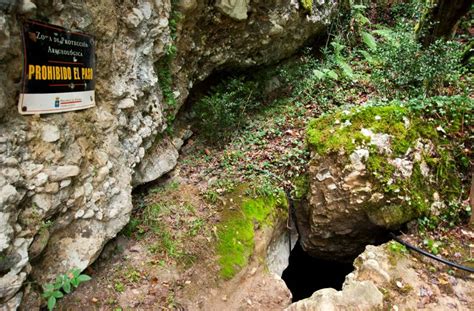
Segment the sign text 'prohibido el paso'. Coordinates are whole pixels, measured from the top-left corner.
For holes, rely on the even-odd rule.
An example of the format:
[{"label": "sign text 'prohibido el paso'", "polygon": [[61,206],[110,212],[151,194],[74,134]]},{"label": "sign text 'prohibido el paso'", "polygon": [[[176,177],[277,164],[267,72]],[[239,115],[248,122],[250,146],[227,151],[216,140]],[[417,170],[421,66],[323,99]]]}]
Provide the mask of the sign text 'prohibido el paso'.
[{"label": "sign text 'prohibido el paso'", "polygon": [[24,59],[23,82],[19,100],[19,113],[24,114],[38,114],[63,112],[89,108],[95,106],[95,43],[93,37],[86,34],[68,31],[61,27],[27,19],[23,24]]}]

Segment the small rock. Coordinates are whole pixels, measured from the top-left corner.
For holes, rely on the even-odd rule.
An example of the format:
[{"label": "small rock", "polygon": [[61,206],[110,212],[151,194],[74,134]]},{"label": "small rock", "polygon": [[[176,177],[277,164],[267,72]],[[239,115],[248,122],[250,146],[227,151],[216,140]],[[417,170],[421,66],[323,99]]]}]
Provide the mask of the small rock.
[{"label": "small rock", "polygon": [[17,159],[13,157],[10,157],[5,159],[3,164],[6,166],[13,167],[19,164],[18,159]]},{"label": "small rock", "polygon": [[20,14],[26,14],[31,13],[37,9],[36,5],[32,2],[29,0],[22,0],[20,5],[18,11]]},{"label": "small rock", "polygon": [[214,184],[218,181],[218,177],[216,176],[212,176],[214,177],[209,178],[208,183],[207,181],[208,186],[212,186]]},{"label": "small rock", "polygon": [[5,178],[9,183],[14,184],[20,180],[20,173],[18,169],[12,168],[5,168],[5,169],[1,171],[1,172]]},{"label": "small rock", "polygon": [[105,180],[105,179],[109,173],[109,168],[106,166],[102,167],[97,171],[96,181],[98,182],[101,182]]},{"label": "small rock", "polygon": [[123,99],[119,102],[117,107],[121,109],[125,109],[134,107],[135,105],[134,100],[130,98],[127,98]]},{"label": "small rock", "polygon": [[75,218],[77,219],[83,217],[85,213],[84,210],[78,210],[75,214]]},{"label": "small rock", "polygon": [[15,190],[17,189],[11,185],[7,184],[0,189],[0,206],[5,203],[14,201],[18,194],[19,193]]},{"label": "small rock", "polygon": [[131,12],[127,15],[126,22],[127,26],[130,28],[137,28],[139,24],[140,24],[144,17],[142,13],[139,9],[133,7],[132,12]]},{"label": "small rock", "polygon": [[60,182],[60,187],[61,189],[67,187],[72,183],[71,179],[67,179]]},{"label": "small rock", "polygon": [[87,219],[92,218],[94,216],[94,212],[93,209],[90,209],[86,211],[82,217],[82,218]]},{"label": "small rock", "polygon": [[32,201],[36,206],[45,212],[49,211],[51,209],[52,205],[52,203],[51,196],[47,194],[37,194],[33,196]]},{"label": "small rock", "polygon": [[42,140],[46,142],[50,142],[51,143],[56,141],[60,139],[60,134],[59,129],[57,126],[53,125],[44,125],[42,131]]},{"label": "small rock", "polygon": [[85,183],[84,186],[84,193],[86,197],[88,197],[92,195],[93,187],[91,183]]},{"label": "small rock", "polygon": [[65,165],[47,169],[47,170],[44,171],[49,175],[49,179],[52,181],[61,181],[70,177],[76,176],[80,173],[80,169],[78,166],[72,165]]},{"label": "small rock", "polygon": [[329,170],[329,169],[324,168],[316,174],[316,177],[319,182],[323,181],[329,178],[332,178],[332,176]]},{"label": "small rock", "polygon": [[33,182],[34,185],[38,187],[43,186],[48,180],[49,176],[43,172],[42,172],[37,175],[36,176]]},{"label": "small rock", "polygon": [[181,0],[179,3],[179,5],[183,11],[190,11],[196,8],[197,6],[197,1],[195,0]]},{"label": "small rock", "polygon": [[53,194],[58,192],[59,190],[59,184],[55,182],[53,183],[48,183],[44,188],[44,192]]},{"label": "small rock", "polygon": [[248,7],[250,0],[219,0],[216,2],[216,6],[225,14],[234,19],[239,20],[243,20],[247,19],[248,15],[247,16]]}]

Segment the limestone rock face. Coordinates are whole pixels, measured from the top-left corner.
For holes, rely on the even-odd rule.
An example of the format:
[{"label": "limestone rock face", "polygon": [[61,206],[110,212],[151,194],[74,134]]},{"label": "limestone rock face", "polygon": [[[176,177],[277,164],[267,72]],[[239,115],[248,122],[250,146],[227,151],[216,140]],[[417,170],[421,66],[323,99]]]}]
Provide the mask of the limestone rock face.
[{"label": "limestone rock face", "polygon": [[290,311],[309,310],[382,310],[393,309],[408,310],[412,309],[443,310],[453,309],[462,310],[469,310],[474,303],[474,299],[471,293],[474,283],[473,279],[459,274],[452,276],[443,272],[443,267],[434,273],[427,270],[428,259],[422,257],[417,259],[408,253],[401,253],[390,250],[390,243],[377,246],[367,246],[365,250],[354,262],[355,270],[347,276],[341,291],[337,291],[333,289],[323,289],[315,292],[311,297],[292,304],[286,310]]},{"label": "limestone rock face", "polygon": [[150,149],[150,151],[138,166],[135,172],[133,182],[134,185],[140,185],[154,180],[166,173],[170,171],[176,166],[179,155],[178,150],[169,139],[164,139],[159,142],[160,146]]},{"label": "limestone rock face", "polygon": [[[73,0],[55,1],[27,1],[10,11],[0,11],[0,268],[0,305],[15,306],[22,300],[21,285],[30,273],[40,284],[72,268],[84,269],[95,259],[106,242],[117,234],[128,221],[132,206],[131,200],[132,178],[147,182],[172,168],[179,148],[169,148],[170,137],[157,142],[157,135],[163,133],[184,101],[194,83],[204,79],[215,70],[238,68],[270,63],[290,55],[305,42],[322,31],[328,23],[336,5],[336,0],[319,1],[310,15],[299,7],[298,1],[220,1],[221,9],[204,1],[181,1],[172,8],[170,1],[128,0],[119,2],[111,0],[86,2]],[[22,69],[20,21],[23,17],[48,19],[50,23],[94,35],[97,42],[96,107],[82,111],[44,116],[20,116],[16,108]],[[30,263],[29,248],[35,239],[30,253],[36,257],[34,264]],[[48,228],[48,234],[37,237],[43,228]],[[149,153],[164,161],[152,161]],[[143,177],[144,170],[150,170],[151,175]],[[171,85],[167,85],[166,75],[170,75]],[[140,164],[144,158],[149,159],[148,164]],[[170,103],[169,96],[173,96],[175,103]]]},{"label": "limestone rock face", "polygon": [[[452,160],[452,156],[443,146],[436,124],[431,124],[406,108],[395,106],[385,107],[362,107],[347,111],[342,110],[315,120],[310,124],[308,132],[308,142],[312,153],[308,174],[309,190],[305,200],[297,210],[297,216],[303,248],[313,256],[330,259],[346,260],[359,254],[367,244],[373,244],[384,230],[396,228],[423,215],[436,214],[446,207],[447,202],[461,193],[462,189],[459,183],[461,172],[447,163]],[[441,169],[447,173],[442,179],[433,177]]]},{"label": "limestone rock face", "polygon": [[326,288],[315,292],[310,298],[299,301],[291,305],[286,310],[290,311],[309,310],[325,310],[329,311],[344,310],[349,310],[357,306],[357,310],[367,310],[381,309],[383,305],[383,295],[371,281],[364,281],[360,282],[347,282],[341,292],[331,288]]},{"label": "limestone rock face", "polygon": [[[307,203],[297,209],[297,216],[303,249],[315,257],[330,259],[346,260],[361,252],[365,245],[375,242],[378,234],[382,232],[381,228],[370,222],[362,204],[370,199],[371,184],[365,173],[365,166],[359,168],[356,163],[347,165],[345,156],[335,155],[324,157],[315,156],[312,160],[309,169],[309,190]],[[361,150],[360,154],[366,154]]]}]

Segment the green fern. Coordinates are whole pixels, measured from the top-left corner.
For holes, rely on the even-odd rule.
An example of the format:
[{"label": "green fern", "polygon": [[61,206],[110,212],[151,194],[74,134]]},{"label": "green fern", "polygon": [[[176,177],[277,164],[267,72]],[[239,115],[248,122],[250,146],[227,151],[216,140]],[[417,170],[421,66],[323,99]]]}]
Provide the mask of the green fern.
[{"label": "green fern", "polygon": [[374,50],[377,48],[377,44],[376,40],[374,36],[367,32],[362,31],[361,33],[361,37],[363,41],[367,46],[369,49]]}]

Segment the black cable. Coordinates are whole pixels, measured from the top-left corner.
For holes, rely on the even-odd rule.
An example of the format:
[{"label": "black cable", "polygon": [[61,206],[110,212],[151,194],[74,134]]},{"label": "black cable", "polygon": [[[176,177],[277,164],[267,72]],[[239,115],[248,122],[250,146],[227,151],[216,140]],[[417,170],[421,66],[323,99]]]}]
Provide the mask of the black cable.
[{"label": "black cable", "polygon": [[465,266],[452,262],[440,257],[436,256],[421,249],[412,245],[397,237],[394,233],[390,233],[391,237],[396,241],[401,244],[402,244],[408,248],[433,259],[443,263],[449,266],[454,267],[461,270],[467,271],[472,273],[474,272],[474,268],[469,267]]}]

